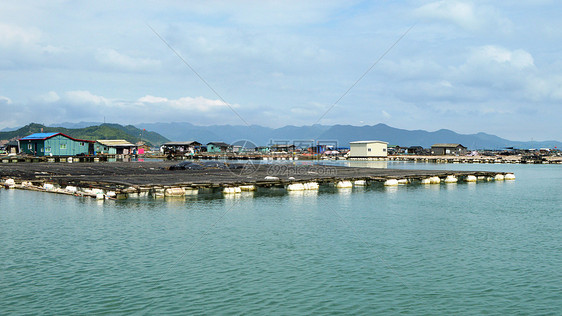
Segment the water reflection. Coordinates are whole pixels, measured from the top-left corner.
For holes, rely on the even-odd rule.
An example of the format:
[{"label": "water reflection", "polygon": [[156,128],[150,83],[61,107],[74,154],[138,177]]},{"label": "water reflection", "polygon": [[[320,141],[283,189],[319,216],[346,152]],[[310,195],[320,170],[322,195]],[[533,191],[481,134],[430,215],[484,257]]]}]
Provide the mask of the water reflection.
[{"label": "water reflection", "polygon": [[398,192],[399,188],[398,186],[386,186],[384,187],[386,192],[390,194],[394,195]]},{"label": "water reflection", "polygon": [[388,161],[345,161],[341,162],[339,161],[335,164],[338,165],[342,165],[348,167],[352,167],[373,168],[377,168],[384,169],[388,168]]},{"label": "water reflection", "polygon": [[455,190],[457,187],[457,183],[455,182],[451,183],[445,183],[445,186],[448,191],[453,190]]},{"label": "water reflection", "polygon": [[165,199],[166,203],[170,205],[176,205],[185,204],[186,199],[185,196],[166,196]]},{"label": "water reflection", "polygon": [[317,197],[318,193],[318,190],[302,190],[300,191],[287,191],[288,195],[291,199],[298,198],[305,198]]},{"label": "water reflection", "polygon": [[242,191],[240,194],[241,197],[244,198],[253,198],[255,195],[255,191]]},{"label": "water reflection", "polygon": [[441,187],[441,184],[424,184],[424,187],[429,190],[432,191],[440,191]]}]

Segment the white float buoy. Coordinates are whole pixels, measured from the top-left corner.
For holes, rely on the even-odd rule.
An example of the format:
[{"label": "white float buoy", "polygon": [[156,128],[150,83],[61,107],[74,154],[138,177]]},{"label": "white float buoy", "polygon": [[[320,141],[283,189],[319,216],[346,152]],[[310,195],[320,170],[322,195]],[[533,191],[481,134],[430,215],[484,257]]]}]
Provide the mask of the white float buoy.
[{"label": "white float buoy", "polygon": [[4,182],[5,186],[6,186],[10,188],[15,186],[15,180],[10,178],[8,179]]},{"label": "white float buoy", "polygon": [[399,179],[398,182],[399,185],[405,185],[409,183],[408,179]]},{"label": "white float buoy", "polygon": [[[101,194],[103,195],[104,193],[102,189],[98,189],[97,188],[89,190],[90,192],[90,193],[94,194],[98,195],[96,194]],[[85,192],[88,192],[88,190],[85,190]]]},{"label": "white float buoy", "polygon": [[448,175],[444,181],[446,183],[457,183],[458,179],[454,176],[450,175],[449,176]]},{"label": "white float buoy", "polygon": [[319,188],[319,187],[318,183],[314,182],[306,182],[308,183],[304,183],[304,189],[307,190],[318,190]]},{"label": "white float buoy", "polygon": [[226,187],[223,189],[223,193],[226,194],[232,194],[241,193],[241,188],[239,187]]},{"label": "white float buoy", "polygon": [[477,177],[473,175],[468,175],[465,179],[466,182],[475,182],[477,181]]},{"label": "white float buoy", "polygon": [[173,187],[171,188],[166,188],[164,192],[165,196],[181,196],[185,195],[185,191],[183,188],[177,187]]},{"label": "white float buoy", "polygon": [[504,175],[502,174],[496,174],[494,178],[494,180],[499,181],[503,181],[504,179]]},{"label": "white float buoy", "polygon": [[288,185],[287,188],[288,191],[301,191],[305,190],[305,186],[301,183],[293,183]]},{"label": "white float buoy", "polygon": [[504,178],[506,180],[515,180],[515,175],[511,173],[509,173],[505,175]]},{"label": "white float buoy", "polygon": [[336,187],[339,188],[352,188],[353,186],[352,182],[347,180],[345,181],[341,181],[337,182]]},{"label": "white float buoy", "polygon": [[441,180],[439,177],[435,176],[434,177],[430,177],[430,183],[433,184],[438,184],[442,181]]},{"label": "white float buoy", "polygon": [[421,184],[431,184],[431,179],[429,178],[425,178],[427,179],[422,179],[421,182]]},{"label": "white float buoy", "polygon": [[241,191],[255,191],[256,189],[254,185],[242,185],[244,186],[240,186]]},{"label": "white float buoy", "polygon": [[65,190],[69,192],[76,193],[77,191],[77,187],[73,186],[67,186],[66,185]]},{"label": "white float buoy", "polygon": [[268,180],[279,180],[279,178],[274,176],[267,176],[263,179]]},{"label": "white float buoy", "polygon": [[104,200],[104,194],[99,193],[97,194],[96,195],[96,199],[99,200]]},{"label": "white float buoy", "polygon": [[384,186],[397,186],[399,183],[397,179],[389,179],[384,182]]},{"label": "white float buoy", "polygon": [[366,180],[356,180],[355,182],[354,180],[354,185],[357,186],[366,186],[367,184]]}]

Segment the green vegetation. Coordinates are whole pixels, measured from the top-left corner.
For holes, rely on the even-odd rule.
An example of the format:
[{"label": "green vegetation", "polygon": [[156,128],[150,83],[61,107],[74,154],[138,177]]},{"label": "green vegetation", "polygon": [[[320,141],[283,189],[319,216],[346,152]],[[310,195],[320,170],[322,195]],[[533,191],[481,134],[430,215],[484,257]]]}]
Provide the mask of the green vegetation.
[{"label": "green vegetation", "polygon": [[124,139],[132,143],[137,143],[141,140],[150,146],[158,146],[169,140],[155,132],[141,130],[131,125],[124,126],[117,124],[102,124],[98,126],[93,126],[77,129],[70,129],[59,127],[48,127],[36,123],[32,123],[17,130],[8,132],[0,132],[0,140],[17,140],[33,133],[38,133],[43,132],[47,133],[52,132],[60,132],[74,138],[90,140],[111,139]]}]

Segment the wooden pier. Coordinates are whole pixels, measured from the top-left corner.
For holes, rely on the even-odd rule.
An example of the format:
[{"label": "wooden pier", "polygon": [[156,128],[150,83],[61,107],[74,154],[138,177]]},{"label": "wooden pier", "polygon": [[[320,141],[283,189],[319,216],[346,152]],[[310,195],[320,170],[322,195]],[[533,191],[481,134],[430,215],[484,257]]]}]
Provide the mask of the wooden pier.
[{"label": "wooden pier", "polygon": [[254,190],[258,188],[281,187],[299,189],[303,184],[330,185],[341,187],[379,183],[393,185],[395,180],[397,184],[422,183],[431,178],[447,182],[447,178],[456,181],[480,181],[503,180],[508,173],[477,171],[425,170],[389,169],[360,168],[336,166],[283,164],[238,164],[218,163],[204,165],[198,169],[170,170],[178,162],[156,162],[62,163],[22,163],[0,164],[0,177],[6,187],[12,185],[24,189],[30,189],[99,197],[100,192],[106,195],[111,191],[110,197],[121,197],[145,195],[182,195],[195,193],[200,189],[218,189],[235,193],[241,190]]}]

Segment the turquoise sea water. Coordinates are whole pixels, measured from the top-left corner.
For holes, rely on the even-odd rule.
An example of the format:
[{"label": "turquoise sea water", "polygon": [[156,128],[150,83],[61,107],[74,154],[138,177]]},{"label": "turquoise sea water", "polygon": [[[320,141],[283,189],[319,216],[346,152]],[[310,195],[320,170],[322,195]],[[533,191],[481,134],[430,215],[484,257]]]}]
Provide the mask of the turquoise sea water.
[{"label": "turquoise sea water", "polygon": [[282,190],[272,190],[230,198],[208,194],[184,199],[105,201],[17,190],[0,190],[0,314],[235,314],[264,314],[287,315],[312,314],[475,314],[545,314],[556,315],[562,310],[562,167],[554,165],[485,165],[342,162],[347,165],[398,168],[514,171],[517,181],[428,186],[414,185],[386,188],[379,185],[345,191],[324,188],[320,192],[288,194]]}]

